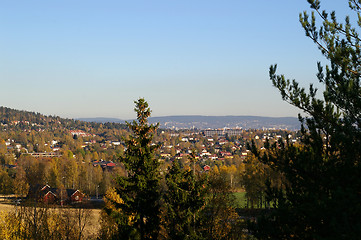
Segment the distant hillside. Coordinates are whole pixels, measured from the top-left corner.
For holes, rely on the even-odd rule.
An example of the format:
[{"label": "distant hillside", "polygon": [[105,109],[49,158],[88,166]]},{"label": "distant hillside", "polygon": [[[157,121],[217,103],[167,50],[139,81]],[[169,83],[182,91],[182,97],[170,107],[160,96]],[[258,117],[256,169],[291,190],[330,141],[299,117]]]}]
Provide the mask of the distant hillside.
[{"label": "distant hillside", "polygon": [[300,129],[300,124],[297,118],[293,117],[282,117],[278,118],[270,117],[246,116],[170,116],[168,117],[154,117],[150,118],[150,122],[159,122],[161,127],[166,128],[190,129],[191,128],[205,129],[209,128],[213,129],[226,127],[229,128],[237,128],[235,127],[246,129],[260,129],[265,128],[286,129],[293,130]]},{"label": "distant hillside", "polygon": [[[85,121],[76,120],[72,119],[62,118],[58,116],[48,116],[38,113],[28,111],[18,110],[0,106],[0,126],[1,126],[9,130],[11,129],[16,130],[33,130],[40,131],[47,130],[51,131],[56,129],[61,130],[67,131],[76,129],[79,130],[90,131],[90,129],[95,129],[99,128],[101,124],[99,122]],[[109,129],[115,128],[120,129],[126,129],[127,127],[123,124],[112,122],[107,123],[101,127]]]},{"label": "distant hillside", "polygon": [[[160,128],[175,129],[191,129],[193,128],[202,129],[200,130],[209,128],[214,129],[227,127],[228,128],[237,128],[235,127],[246,129],[260,129],[264,128],[269,129],[284,129],[295,130],[300,129],[300,123],[296,117],[270,117],[248,116],[204,116],[191,115],[187,116],[176,116],[154,117],[149,118],[149,123],[160,123]],[[86,121],[102,123],[109,122],[124,123],[125,121],[120,119],[112,118],[82,118],[78,120]]]},{"label": "distant hillside", "polygon": [[94,118],[78,118],[77,120],[89,122],[102,123],[108,123],[106,122],[115,123],[120,123],[124,124],[125,122],[125,120],[123,120],[116,118],[109,118],[101,117],[98,117]]}]

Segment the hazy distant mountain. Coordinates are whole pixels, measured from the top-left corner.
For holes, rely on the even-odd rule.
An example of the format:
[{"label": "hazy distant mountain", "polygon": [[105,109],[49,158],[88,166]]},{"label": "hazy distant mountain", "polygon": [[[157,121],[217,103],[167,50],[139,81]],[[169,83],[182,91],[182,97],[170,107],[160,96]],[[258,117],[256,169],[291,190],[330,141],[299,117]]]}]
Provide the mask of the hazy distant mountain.
[{"label": "hazy distant mountain", "polygon": [[[160,128],[177,129],[190,129],[194,128],[201,129],[205,129],[212,128],[210,129],[223,128],[225,127],[230,128],[237,128],[235,127],[246,129],[260,129],[264,128],[271,129],[269,128],[295,130],[300,129],[300,123],[296,117],[270,117],[248,116],[204,116],[190,115],[188,116],[175,116],[153,117],[149,118],[149,123],[160,123]],[[120,119],[112,118],[82,118],[78,120],[96,122],[109,122],[124,123],[125,121]]]},{"label": "hazy distant mountain", "polygon": [[292,130],[300,128],[300,124],[297,118],[293,117],[285,117],[279,118],[269,117],[247,116],[170,116],[166,117],[154,117],[150,118],[149,122],[159,122],[161,127],[166,128],[190,129],[191,128],[205,129],[209,128],[213,129],[218,128],[237,128],[235,127],[246,129],[252,128],[255,129],[267,128],[286,129],[292,129]]}]

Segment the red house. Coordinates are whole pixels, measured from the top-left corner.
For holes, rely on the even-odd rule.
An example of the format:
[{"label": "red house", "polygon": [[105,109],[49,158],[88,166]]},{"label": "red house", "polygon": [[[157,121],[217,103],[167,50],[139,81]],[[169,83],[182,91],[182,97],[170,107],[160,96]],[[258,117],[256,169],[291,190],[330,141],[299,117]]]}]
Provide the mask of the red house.
[{"label": "red house", "polygon": [[59,205],[67,204],[71,204],[78,203],[83,201],[85,196],[80,190],[68,189],[64,189],[52,188],[48,185],[42,186],[40,185],[30,186],[29,192],[27,198],[30,199],[34,199],[34,200],[48,204],[61,204]]},{"label": "red house", "polygon": [[71,204],[82,202],[85,196],[80,190],[68,189],[67,190],[67,201]]},{"label": "red house", "polygon": [[57,197],[53,192],[49,191],[42,197],[41,201],[48,204],[54,204],[56,203],[58,199]]}]

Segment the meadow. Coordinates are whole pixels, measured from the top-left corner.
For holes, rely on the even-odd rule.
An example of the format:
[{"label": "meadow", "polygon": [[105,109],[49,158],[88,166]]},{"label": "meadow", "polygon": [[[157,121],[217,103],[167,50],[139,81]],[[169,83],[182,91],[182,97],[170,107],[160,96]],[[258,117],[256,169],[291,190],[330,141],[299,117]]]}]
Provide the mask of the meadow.
[{"label": "meadow", "polygon": [[[96,239],[98,233],[100,229],[100,217],[101,209],[89,209],[89,215],[87,218],[87,223],[84,230],[84,239]],[[0,200],[0,213],[4,212],[5,213],[16,211],[16,206],[13,201],[7,200],[3,198],[3,199]]]}]

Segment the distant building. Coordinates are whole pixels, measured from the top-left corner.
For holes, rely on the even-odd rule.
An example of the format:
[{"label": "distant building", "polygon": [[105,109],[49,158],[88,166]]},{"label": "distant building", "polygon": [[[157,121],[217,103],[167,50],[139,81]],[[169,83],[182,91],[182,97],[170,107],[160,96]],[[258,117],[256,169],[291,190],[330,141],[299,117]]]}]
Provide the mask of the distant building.
[{"label": "distant building", "polygon": [[61,157],[62,155],[61,153],[57,153],[59,152],[53,149],[54,152],[42,152],[38,153],[40,152],[32,153],[21,153],[25,155],[30,155],[34,157]]},{"label": "distant building", "polygon": [[92,135],[84,132],[85,131],[79,130],[71,130],[70,132],[73,136],[82,137],[88,137]]},{"label": "distant building", "polygon": [[109,170],[109,171],[113,170],[116,166],[116,163],[115,163],[111,161],[105,161],[102,159],[100,160],[96,160],[92,161],[92,163],[94,167],[99,166],[104,170]]},{"label": "distant building", "polygon": [[235,128],[237,129],[222,128],[224,129],[209,129],[203,130],[203,132],[204,136],[209,137],[217,135],[220,136],[237,136],[242,134],[243,130],[241,129]]}]

